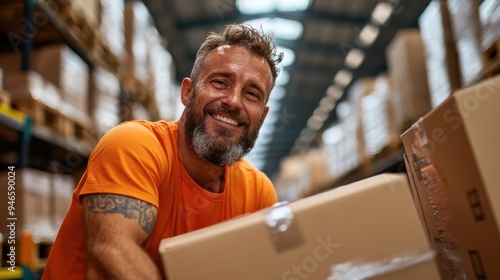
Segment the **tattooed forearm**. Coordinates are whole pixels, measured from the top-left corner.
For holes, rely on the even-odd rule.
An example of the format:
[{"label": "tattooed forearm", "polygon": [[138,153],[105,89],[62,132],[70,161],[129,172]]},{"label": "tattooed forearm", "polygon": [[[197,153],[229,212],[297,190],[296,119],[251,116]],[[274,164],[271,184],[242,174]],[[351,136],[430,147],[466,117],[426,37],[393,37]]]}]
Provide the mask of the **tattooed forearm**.
[{"label": "tattooed forearm", "polygon": [[88,212],[109,214],[114,213],[122,214],[125,218],[137,220],[142,229],[148,234],[151,233],[155,224],[157,216],[157,209],[152,205],[137,199],[125,196],[106,194],[98,194],[94,195],[87,195],[84,200],[85,206]]}]

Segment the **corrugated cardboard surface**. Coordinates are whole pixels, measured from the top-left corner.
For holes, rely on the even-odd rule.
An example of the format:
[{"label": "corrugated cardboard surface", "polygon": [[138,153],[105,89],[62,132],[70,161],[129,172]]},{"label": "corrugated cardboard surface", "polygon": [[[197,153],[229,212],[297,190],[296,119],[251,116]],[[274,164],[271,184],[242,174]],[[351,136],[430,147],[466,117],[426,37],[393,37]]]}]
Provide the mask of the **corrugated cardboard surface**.
[{"label": "corrugated cardboard surface", "polygon": [[[193,232],[163,240],[160,247],[168,280],[223,279],[325,279],[331,275],[333,265],[349,262],[364,263],[378,262],[401,256],[429,251],[429,246],[426,234],[415,209],[406,177],[402,175],[381,175],[291,203],[286,207],[267,209]],[[292,222],[287,230],[279,231],[266,225],[266,218],[277,213],[274,209],[289,210],[293,213]],[[422,264],[423,271],[413,274],[400,276],[392,279],[422,279],[420,275],[426,275],[426,279],[439,279],[434,263]]]},{"label": "corrugated cardboard surface", "polygon": [[500,236],[499,232],[500,210],[500,199],[498,163],[500,156],[500,127],[497,122],[500,118],[500,76],[468,88],[460,90],[407,131],[402,136],[408,160],[408,171],[414,187],[416,201],[422,210],[422,216],[425,221],[433,244],[440,254],[441,268],[444,278],[466,275],[467,279],[496,279],[500,277],[500,267],[498,263],[500,256]]}]

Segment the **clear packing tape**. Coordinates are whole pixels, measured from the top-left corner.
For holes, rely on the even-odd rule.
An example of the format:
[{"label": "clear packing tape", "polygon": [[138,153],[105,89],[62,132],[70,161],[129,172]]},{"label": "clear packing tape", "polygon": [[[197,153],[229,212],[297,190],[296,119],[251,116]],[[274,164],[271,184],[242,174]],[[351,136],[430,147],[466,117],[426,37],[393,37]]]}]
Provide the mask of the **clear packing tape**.
[{"label": "clear packing tape", "polygon": [[434,258],[435,254],[432,250],[427,252],[415,253],[413,252],[409,253],[405,253],[374,262],[348,262],[332,266],[332,275],[326,280],[345,280],[347,279],[352,280],[365,279],[369,277],[374,277],[404,269],[430,260]]},{"label": "clear packing tape", "polygon": [[416,164],[415,168],[418,179],[423,181],[426,187],[426,194],[433,210],[433,217],[427,222],[432,224],[436,231],[433,237],[434,247],[437,248],[438,259],[442,265],[443,272],[446,276],[446,279],[464,279],[462,264],[458,251],[458,240],[451,228],[451,220],[452,216],[449,204],[450,190],[439,170],[438,166],[434,165],[432,158],[432,151],[422,119],[414,125],[415,137],[415,141],[412,145],[412,154],[413,160]]}]

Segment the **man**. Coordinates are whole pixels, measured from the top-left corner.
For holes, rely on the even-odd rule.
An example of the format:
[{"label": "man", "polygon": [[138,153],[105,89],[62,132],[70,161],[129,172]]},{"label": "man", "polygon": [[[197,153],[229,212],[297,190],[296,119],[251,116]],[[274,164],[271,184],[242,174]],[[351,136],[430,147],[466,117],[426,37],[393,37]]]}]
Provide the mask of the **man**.
[{"label": "man", "polygon": [[[52,249],[43,275],[44,279],[160,279],[164,276],[158,249],[159,243],[163,239],[205,227],[233,217],[273,205],[276,201],[276,195],[270,179],[241,158],[253,147],[259,130],[268,112],[267,102],[278,72],[277,64],[281,61],[281,55],[277,55],[270,38],[251,28],[243,25],[229,25],[219,34],[211,33],[200,48],[190,78],[185,78],[181,85],[181,100],[186,107],[180,120],[173,122],[160,121],[156,122],[134,121],[124,123],[109,131],[99,143],[89,158],[87,169],[74,193],[72,202]],[[214,247],[214,259],[209,261],[217,261]]]}]

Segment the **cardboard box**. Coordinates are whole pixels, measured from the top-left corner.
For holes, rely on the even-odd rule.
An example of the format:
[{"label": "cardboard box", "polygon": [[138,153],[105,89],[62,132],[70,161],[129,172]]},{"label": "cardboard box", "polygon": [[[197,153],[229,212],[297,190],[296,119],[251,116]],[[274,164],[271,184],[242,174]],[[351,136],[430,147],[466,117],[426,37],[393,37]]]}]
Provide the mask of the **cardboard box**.
[{"label": "cardboard box", "polygon": [[[57,87],[59,91],[60,98],[82,112],[87,114],[88,98],[88,75],[89,67],[83,60],[66,45],[56,44],[33,50],[32,59],[31,72],[36,72],[46,81]],[[5,71],[5,80],[9,79],[9,76],[18,76],[25,73],[21,70],[21,52],[16,53],[6,53],[0,56],[0,65]],[[7,83],[5,87],[7,90]]]},{"label": "cardboard box", "polygon": [[101,68],[96,67],[91,71],[90,78],[90,84],[89,107],[88,109],[92,118],[93,127],[101,136],[111,128],[119,124],[121,120],[120,111],[120,83],[116,76]]},{"label": "cardboard box", "polygon": [[149,84],[150,74],[148,67],[148,57],[147,32],[151,24],[151,17],[147,8],[143,2],[130,2],[125,5],[124,13],[125,29],[125,50],[127,58],[125,62],[127,74],[126,75],[129,80],[132,77],[145,84]]},{"label": "cardboard box", "polygon": [[388,70],[391,76],[393,89],[399,97],[402,108],[405,108],[403,115],[403,129],[405,129],[420,117],[427,113],[431,108],[431,103],[427,78],[427,71],[424,46],[419,29],[403,29],[398,32],[388,46],[386,51],[387,57]]},{"label": "cardboard box", "polygon": [[[284,205],[266,209],[202,229],[174,237],[162,240],[159,248],[162,258],[167,278],[171,280],[217,279],[221,280],[230,279],[248,280],[261,279],[325,279],[332,274],[332,269],[334,265],[350,262],[373,263],[388,263],[398,257],[428,252],[429,244],[423,227],[417,215],[405,175],[380,175],[368,179]],[[426,279],[439,279],[437,270],[431,261]],[[420,274],[414,274],[403,279],[422,279]]]},{"label": "cardboard box", "polygon": [[[6,226],[13,222],[15,225],[16,236],[20,236],[21,230],[27,230],[32,233],[35,240],[40,241],[55,233],[50,225],[50,205],[51,185],[49,173],[33,169],[23,168],[25,169],[15,169],[12,171],[5,171],[0,174],[0,181],[3,187],[1,189],[0,201],[3,208],[0,212],[0,217],[2,225],[0,231],[5,236],[10,236],[10,229]],[[15,189],[9,190],[7,187],[10,181],[14,182]],[[13,206],[15,209],[8,210],[8,206]],[[9,204],[9,201],[14,201],[13,205]],[[9,199],[14,197],[14,200]]]},{"label": "cardboard box", "polygon": [[125,41],[124,34],[124,0],[107,0],[105,1],[101,1],[100,28],[100,31],[102,35],[102,39],[110,48],[113,53],[119,58],[123,58]]},{"label": "cardboard box", "polygon": [[52,220],[55,228],[59,228],[60,225],[71,203],[72,197],[73,192],[76,185],[73,176],[69,175],[59,174],[52,174],[52,183],[51,181],[52,191],[51,196],[52,200],[51,207],[52,207],[51,212]]},{"label": "cardboard box", "polygon": [[498,263],[500,256],[500,198],[498,162],[500,155],[500,127],[497,122],[500,118],[500,76],[486,80],[474,86],[460,90],[455,93],[438,107],[424,117],[401,136],[407,155],[407,170],[412,182],[415,201],[421,212],[421,218],[425,222],[430,239],[439,256],[442,274],[445,279],[465,279],[496,279],[500,278],[500,267]]}]

